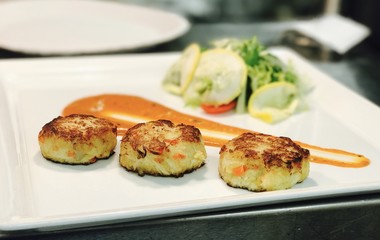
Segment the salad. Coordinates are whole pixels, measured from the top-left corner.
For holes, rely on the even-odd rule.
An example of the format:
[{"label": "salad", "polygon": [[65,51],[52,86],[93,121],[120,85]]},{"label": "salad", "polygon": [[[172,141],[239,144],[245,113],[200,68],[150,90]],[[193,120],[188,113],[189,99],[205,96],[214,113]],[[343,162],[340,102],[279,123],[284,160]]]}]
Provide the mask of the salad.
[{"label": "salad", "polygon": [[218,114],[233,111],[239,114],[247,113],[268,123],[275,123],[283,120],[295,113],[307,110],[308,106],[305,97],[312,88],[310,84],[296,74],[291,65],[283,63],[280,59],[268,52],[266,48],[260,43],[255,36],[250,39],[222,39],[212,42],[210,48],[202,48],[196,43],[189,45],[183,52],[181,56],[169,69],[163,81],[163,88],[171,93],[181,96],[187,106],[200,107],[208,114]]}]

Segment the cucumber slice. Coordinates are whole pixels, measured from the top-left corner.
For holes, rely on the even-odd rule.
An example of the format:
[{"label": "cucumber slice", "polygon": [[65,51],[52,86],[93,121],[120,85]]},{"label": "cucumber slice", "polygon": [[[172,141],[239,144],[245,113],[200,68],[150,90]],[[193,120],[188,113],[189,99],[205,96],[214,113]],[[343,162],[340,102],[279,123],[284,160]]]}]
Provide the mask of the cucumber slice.
[{"label": "cucumber slice", "polygon": [[200,104],[215,105],[215,106],[229,103],[239,96],[246,83],[247,75],[247,68],[242,58],[232,51],[224,49],[211,49],[202,53],[199,63],[195,72],[194,77],[184,94],[184,99],[186,104],[195,106],[199,106]]},{"label": "cucumber slice", "polygon": [[163,88],[167,91],[174,94],[178,95],[182,95],[183,93],[189,85],[193,78],[194,73],[199,61],[201,53],[200,46],[194,43],[188,46],[183,52],[179,59],[169,68],[163,81]]}]

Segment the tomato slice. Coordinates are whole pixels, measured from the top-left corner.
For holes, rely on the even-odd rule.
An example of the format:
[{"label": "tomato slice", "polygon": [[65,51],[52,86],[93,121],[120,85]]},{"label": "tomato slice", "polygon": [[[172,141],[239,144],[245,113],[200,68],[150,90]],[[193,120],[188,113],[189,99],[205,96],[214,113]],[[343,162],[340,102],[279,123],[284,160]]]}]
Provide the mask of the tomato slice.
[{"label": "tomato slice", "polygon": [[218,114],[227,112],[235,108],[235,107],[237,103],[236,101],[232,101],[232,102],[226,104],[218,105],[217,106],[205,104],[201,104],[202,109],[207,113],[210,114]]}]

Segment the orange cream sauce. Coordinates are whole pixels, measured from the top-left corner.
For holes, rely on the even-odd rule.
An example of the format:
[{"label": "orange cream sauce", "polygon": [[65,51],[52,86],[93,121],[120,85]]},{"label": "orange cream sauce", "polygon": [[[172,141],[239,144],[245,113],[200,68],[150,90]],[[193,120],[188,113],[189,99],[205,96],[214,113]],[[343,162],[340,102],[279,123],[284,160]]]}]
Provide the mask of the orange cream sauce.
[{"label": "orange cream sauce", "polygon": [[[79,99],[66,106],[63,112],[64,116],[76,113],[89,114],[108,119],[118,125],[118,134],[122,135],[131,127],[138,123],[143,122],[161,119],[169,120],[176,124],[183,123],[189,125],[193,125],[201,130],[203,138],[206,145],[211,146],[220,147],[229,140],[245,132],[253,132],[253,131],[226,125],[190,115],[181,113],[157,103],[137,96],[110,94],[105,94]],[[347,167],[356,168],[368,166],[371,161],[362,155],[336,149],[329,149],[311,145],[300,142],[296,143],[303,147],[309,149],[311,156],[311,160],[316,163],[327,164],[342,167]]]}]

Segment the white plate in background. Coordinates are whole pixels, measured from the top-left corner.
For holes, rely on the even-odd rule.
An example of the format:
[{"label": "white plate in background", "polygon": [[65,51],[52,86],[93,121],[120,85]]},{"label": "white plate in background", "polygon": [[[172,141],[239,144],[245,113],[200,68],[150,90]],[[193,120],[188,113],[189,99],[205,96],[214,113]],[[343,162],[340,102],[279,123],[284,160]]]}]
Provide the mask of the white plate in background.
[{"label": "white plate in background", "polygon": [[[280,48],[270,50],[276,55],[291,62],[303,77],[310,77],[315,83],[315,88],[310,96],[313,100],[310,111],[295,115],[277,125],[269,125],[247,115],[225,114],[217,116],[206,115],[200,111],[184,107],[183,102],[179,97],[169,94],[162,89],[161,82],[167,69],[179,55],[175,53],[107,56],[99,57],[56,58],[0,61],[0,230],[40,229],[47,230],[122,221],[132,221],[210,211],[331,197],[380,191],[380,127],[380,108],[346,88],[318,70],[290,50]],[[60,114],[64,107],[76,99],[104,93],[115,93],[137,95],[160,103],[179,111],[231,125],[271,134],[284,136],[317,146],[340,149],[362,154],[371,159],[371,164],[363,168],[345,168],[312,163],[310,175],[305,181],[288,190],[257,193],[229,187],[218,176],[218,148],[207,147],[208,155],[205,166],[179,179],[147,176],[142,177],[124,170],[118,164],[119,144],[112,158],[87,166],[72,166],[52,163],[41,157],[37,137],[42,126]]]},{"label": "white plate in background", "polygon": [[14,51],[32,54],[49,55],[62,55],[88,53],[109,52],[123,50],[131,50],[143,48],[163,43],[181,36],[189,30],[190,24],[185,18],[175,14],[145,7],[108,1],[90,0],[11,0],[0,2],[0,47]]}]

